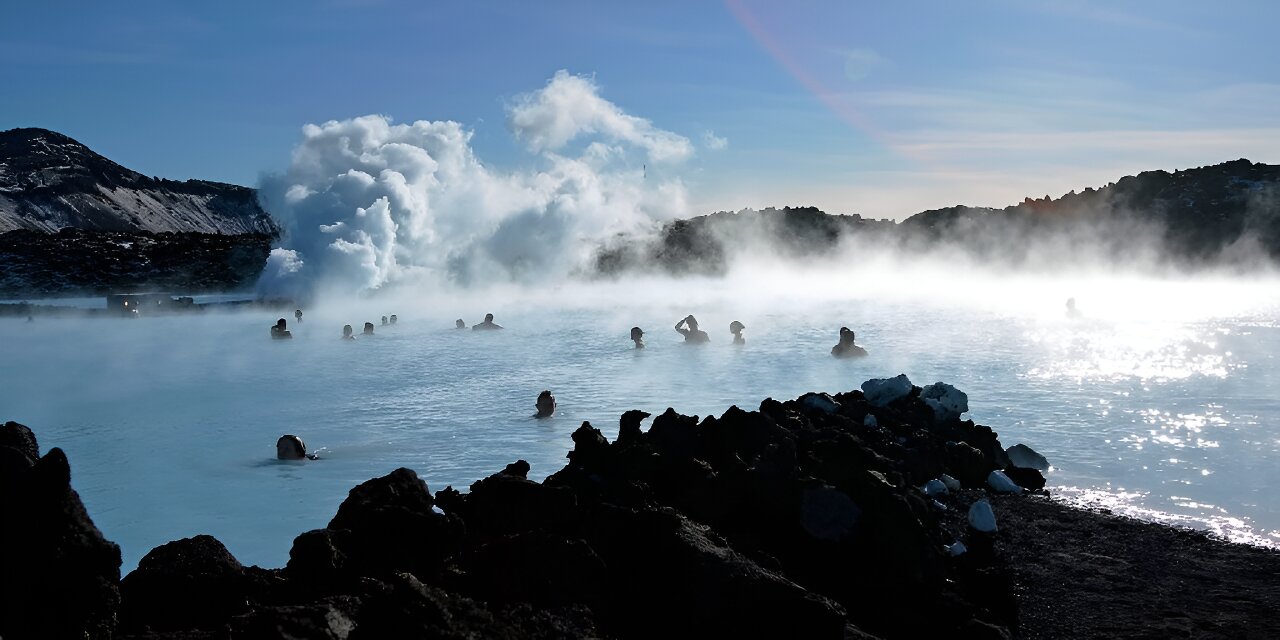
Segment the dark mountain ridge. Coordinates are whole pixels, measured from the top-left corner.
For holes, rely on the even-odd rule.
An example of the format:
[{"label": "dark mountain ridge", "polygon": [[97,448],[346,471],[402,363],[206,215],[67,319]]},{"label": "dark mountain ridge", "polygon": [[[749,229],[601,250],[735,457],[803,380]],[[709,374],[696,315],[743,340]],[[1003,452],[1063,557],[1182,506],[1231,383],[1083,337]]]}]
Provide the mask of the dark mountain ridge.
[{"label": "dark mountain ridge", "polygon": [[25,128],[0,132],[0,295],[9,296],[110,292],[158,287],[177,292],[224,291],[251,285],[260,274],[273,241],[281,229],[260,206],[254,188],[200,180],[175,181],[149,177],[115,163],[65,135],[43,129]]},{"label": "dark mountain ridge", "polygon": [[1261,261],[1280,261],[1280,167],[1242,159],[1211,166],[1171,172],[1150,170],[1101,187],[1069,192],[1059,198],[1030,199],[1004,208],[957,206],[921,212],[898,223],[852,215],[832,215],[809,206],[719,213],[666,223],[650,238],[616,236],[599,249],[594,266],[600,274],[613,275],[632,270],[687,274],[718,274],[727,271],[732,253],[745,249],[755,256],[762,249],[790,259],[827,258],[843,247],[851,258],[868,249],[894,249],[914,253],[944,248],[984,261],[1020,267],[1060,267],[1097,258],[1199,267],[1226,264],[1252,266]]}]

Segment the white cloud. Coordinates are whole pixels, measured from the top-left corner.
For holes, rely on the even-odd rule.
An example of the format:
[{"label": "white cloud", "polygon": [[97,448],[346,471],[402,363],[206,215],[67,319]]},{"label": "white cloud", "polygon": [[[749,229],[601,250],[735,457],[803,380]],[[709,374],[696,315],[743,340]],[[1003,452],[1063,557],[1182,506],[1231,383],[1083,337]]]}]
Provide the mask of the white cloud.
[{"label": "white cloud", "polygon": [[557,151],[580,135],[596,134],[613,141],[625,142],[645,149],[651,162],[673,162],[685,160],[693,155],[693,146],[686,137],[654,127],[649,120],[626,114],[618,106],[598,96],[598,88],[590,78],[570,74],[560,69],[543,89],[520,96],[509,110],[509,123],[516,135],[534,152]]},{"label": "white cloud", "polygon": [[728,140],[724,137],[718,136],[712,131],[708,130],[703,133],[703,144],[704,148],[715,151],[724,150],[728,145]]}]

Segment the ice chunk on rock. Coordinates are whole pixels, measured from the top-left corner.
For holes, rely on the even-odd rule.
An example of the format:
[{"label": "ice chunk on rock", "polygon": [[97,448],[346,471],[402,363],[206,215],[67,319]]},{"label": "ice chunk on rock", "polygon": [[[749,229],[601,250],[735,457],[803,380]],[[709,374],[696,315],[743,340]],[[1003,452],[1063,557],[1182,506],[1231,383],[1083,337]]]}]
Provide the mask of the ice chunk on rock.
[{"label": "ice chunk on rock", "polygon": [[994,470],[989,475],[987,479],[988,486],[994,491],[1000,493],[1020,493],[1023,489],[1000,470]]},{"label": "ice chunk on rock", "polygon": [[922,400],[933,409],[936,419],[940,421],[948,421],[958,419],[961,414],[968,411],[967,395],[953,386],[942,382],[937,382],[922,388],[921,395]]},{"label": "ice chunk on rock", "polygon": [[943,495],[948,493],[948,489],[944,482],[939,479],[933,479],[926,482],[921,489],[926,496]]},{"label": "ice chunk on rock", "polygon": [[1043,472],[1047,472],[1050,466],[1046,458],[1031,448],[1023,444],[1019,443],[1007,449],[1006,452],[1013,466],[1024,468],[1034,469]]},{"label": "ice chunk on rock", "polygon": [[896,400],[907,395],[912,391],[913,385],[904,373],[893,378],[868,380],[861,384],[861,388],[868,402],[877,407],[884,407]]},{"label": "ice chunk on rock", "polygon": [[977,531],[987,533],[993,533],[997,531],[996,519],[993,511],[989,503],[985,500],[980,500],[973,503],[969,509],[968,520],[970,527]]},{"label": "ice chunk on rock", "polygon": [[840,403],[836,402],[828,393],[807,393],[800,397],[800,404],[806,408],[813,409],[828,414],[833,414],[841,407]]},{"label": "ice chunk on rock", "polygon": [[942,474],[938,479],[951,491],[960,491],[962,486],[960,482],[955,478],[947,474]]}]

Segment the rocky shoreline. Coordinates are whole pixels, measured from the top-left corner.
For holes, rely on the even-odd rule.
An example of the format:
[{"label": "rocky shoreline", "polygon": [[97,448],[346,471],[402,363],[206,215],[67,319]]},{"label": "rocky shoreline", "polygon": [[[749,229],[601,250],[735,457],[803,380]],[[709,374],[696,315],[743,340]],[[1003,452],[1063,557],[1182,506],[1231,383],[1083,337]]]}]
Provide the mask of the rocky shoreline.
[{"label": "rocky shoreline", "polygon": [[3,514],[0,636],[7,638],[365,638],[404,637],[568,638],[715,637],[883,638],[1280,637],[1280,553],[1210,539],[1201,534],[1075,509],[1047,500],[1036,462],[1007,451],[992,429],[961,419],[967,399],[949,385],[914,386],[902,376],[836,395],[810,394],[785,402],[765,399],[756,412],[731,408],[719,417],[683,416],[669,409],[642,431],[643,412],[624,413],[612,440],[587,422],[575,431],[567,466],[540,483],[527,479],[528,465],[519,460],[461,492],[449,487],[433,493],[413,471],[402,468],[354,487],[327,527],[298,535],[284,569],[244,568],[214,537],[197,536],[156,547],[122,581],[119,549],[97,530],[71,486],[70,463],[57,447],[41,457],[33,432],[11,421],[0,428],[0,510]]}]

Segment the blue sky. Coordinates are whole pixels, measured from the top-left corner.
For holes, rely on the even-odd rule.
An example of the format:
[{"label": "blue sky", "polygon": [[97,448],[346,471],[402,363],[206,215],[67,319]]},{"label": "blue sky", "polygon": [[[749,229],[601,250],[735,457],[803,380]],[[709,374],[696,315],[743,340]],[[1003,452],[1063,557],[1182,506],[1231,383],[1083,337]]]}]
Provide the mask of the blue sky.
[{"label": "blue sky", "polygon": [[7,2],[0,9],[0,129],[34,125],[59,130],[140,172],[178,179],[194,177],[256,185],[263,174],[285,171],[304,124],[381,113],[401,122],[454,119],[472,131],[475,152],[487,166],[517,170],[540,161],[513,137],[507,114],[518,97],[543,88],[559,69],[593,78],[601,96],[628,113],[694,142],[695,154],[674,170],[689,188],[691,214],[750,206],[813,204],[833,212],[900,218],[923,209],[954,204],[1004,206],[1027,196],[1059,195],[1146,169],[1188,168],[1242,157],[1280,164],[1280,48],[1274,35],[1280,2],[1093,2],[985,0],[957,2],[500,2],[466,1],[439,3],[356,0],[321,2]]}]

